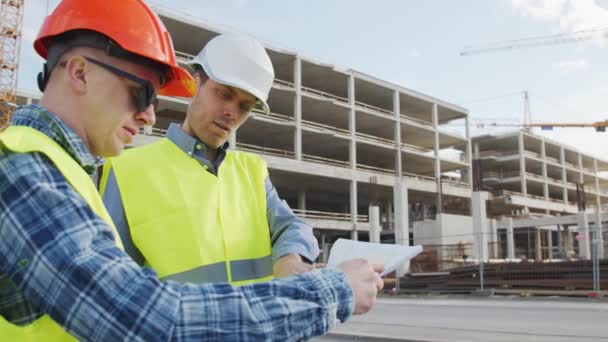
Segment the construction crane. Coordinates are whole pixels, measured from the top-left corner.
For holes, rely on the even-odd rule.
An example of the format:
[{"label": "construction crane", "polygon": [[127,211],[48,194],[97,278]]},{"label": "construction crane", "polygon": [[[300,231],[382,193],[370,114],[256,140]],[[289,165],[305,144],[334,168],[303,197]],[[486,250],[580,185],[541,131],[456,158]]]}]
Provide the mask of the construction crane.
[{"label": "construction crane", "polygon": [[0,102],[0,130],[7,126],[16,105],[16,97],[19,55],[21,36],[21,32],[24,4],[24,0],[0,0]]},{"label": "construction crane", "polygon": [[598,38],[608,39],[608,27],[600,27],[602,28],[597,28],[575,31],[567,33],[562,33],[553,35],[519,39],[497,42],[484,45],[466,47],[460,52],[460,56],[467,56],[485,53],[496,52],[511,50],[530,48],[541,46],[545,46],[580,42]]},{"label": "construction crane", "polygon": [[519,124],[499,123],[495,122],[491,123],[476,123],[472,124],[477,128],[496,127],[508,127],[531,128],[541,128],[541,130],[551,130],[554,128],[594,128],[598,132],[606,132],[606,127],[608,127],[608,120],[604,120],[606,121],[602,121],[591,123],[533,123]]},{"label": "construction crane", "polygon": [[521,96],[523,100],[523,118],[522,123],[510,122],[499,122],[498,119],[494,119],[489,122],[472,121],[471,126],[478,128],[507,127],[522,128],[526,129],[533,128],[540,128],[543,130],[551,130],[554,128],[583,128],[592,127],[598,132],[606,132],[606,127],[608,127],[608,120],[591,123],[532,123],[532,116],[530,108],[530,99],[528,91],[520,91],[496,96],[468,101],[465,103],[475,103],[491,101],[516,96]]}]

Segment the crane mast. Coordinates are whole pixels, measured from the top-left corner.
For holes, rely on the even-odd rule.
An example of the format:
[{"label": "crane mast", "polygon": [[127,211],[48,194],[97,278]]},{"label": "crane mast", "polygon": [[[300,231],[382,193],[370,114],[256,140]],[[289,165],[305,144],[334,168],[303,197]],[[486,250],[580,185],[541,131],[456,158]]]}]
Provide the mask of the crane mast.
[{"label": "crane mast", "polygon": [[16,95],[18,72],[18,63],[21,37],[24,0],[0,0],[0,130],[7,126],[10,121],[11,116],[16,106]]}]

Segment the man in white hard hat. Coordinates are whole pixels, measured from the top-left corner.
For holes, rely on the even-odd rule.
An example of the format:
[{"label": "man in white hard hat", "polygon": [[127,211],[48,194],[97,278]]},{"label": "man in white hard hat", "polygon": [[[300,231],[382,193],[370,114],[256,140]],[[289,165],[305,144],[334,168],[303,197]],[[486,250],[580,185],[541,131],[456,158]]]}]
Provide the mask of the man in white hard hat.
[{"label": "man in white hard hat", "polygon": [[287,203],[279,198],[269,179],[266,164],[260,157],[249,153],[228,151],[228,139],[246,120],[255,106],[268,113],[267,99],[274,79],[273,66],[263,46],[253,38],[237,34],[225,34],[213,38],[191,62],[198,90],[190,105],[183,125],[172,124],[165,139],[153,144],[127,151],[124,155],[107,163],[101,185],[104,201],[120,233],[126,249],[135,260],[154,268],[162,279],[198,282],[228,281],[234,285],[267,280],[313,270],[311,263],[318,256],[319,248],[310,226],[293,214]]}]

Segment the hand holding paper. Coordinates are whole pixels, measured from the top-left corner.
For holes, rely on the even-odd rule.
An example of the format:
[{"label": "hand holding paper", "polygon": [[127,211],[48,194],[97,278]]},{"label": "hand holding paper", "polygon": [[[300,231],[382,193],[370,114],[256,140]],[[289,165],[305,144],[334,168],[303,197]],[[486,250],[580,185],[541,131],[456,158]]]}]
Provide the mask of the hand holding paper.
[{"label": "hand holding paper", "polygon": [[416,246],[404,246],[389,244],[384,244],[356,241],[345,239],[338,239],[334,244],[330,253],[327,265],[328,268],[334,268],[343,261],[360,258],[366,259],[371,263],[380,263],[384,265],[384,271],[379,275],[383,276],[394,271],[398,271],[414,257],[422,251],[422,247],[418,245]]}]

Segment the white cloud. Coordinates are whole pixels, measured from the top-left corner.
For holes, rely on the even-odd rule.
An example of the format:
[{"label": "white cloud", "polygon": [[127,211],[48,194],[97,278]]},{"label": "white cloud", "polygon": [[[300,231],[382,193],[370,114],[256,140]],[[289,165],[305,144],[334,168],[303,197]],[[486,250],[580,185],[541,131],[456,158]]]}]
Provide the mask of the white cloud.
[{"label": "white cloud", "polygon": [[413,48],[409,50],[408,55],[409,57],[414,58],[418,58],[422,56],[421,52],[417,49]]},{"label": "white cloud", "polygon": [[[558,24],[561,32],[571,32],[596,28],[608,28],[608,10],[597,4],[597,0],[511,0],[513,7],[524,15],[544,21]],[[604,30],[596,34],[598,42],[608,31]]]},{"label": "white cloud", "polygon": [[569,73],[577,71],[581,71],[589,68],[589,62],[585,59],[576,59],[578,60],[562,61],[553,63],[552,67],[558,70],[563,73]]},{"label": "white cloud", "polygon": [[563,9],[566,4],[569,0],[512,0],[512,3],[515,8],[519,10],[525,15],[545,20],[554,20],[558,18],[562,15]]}]

